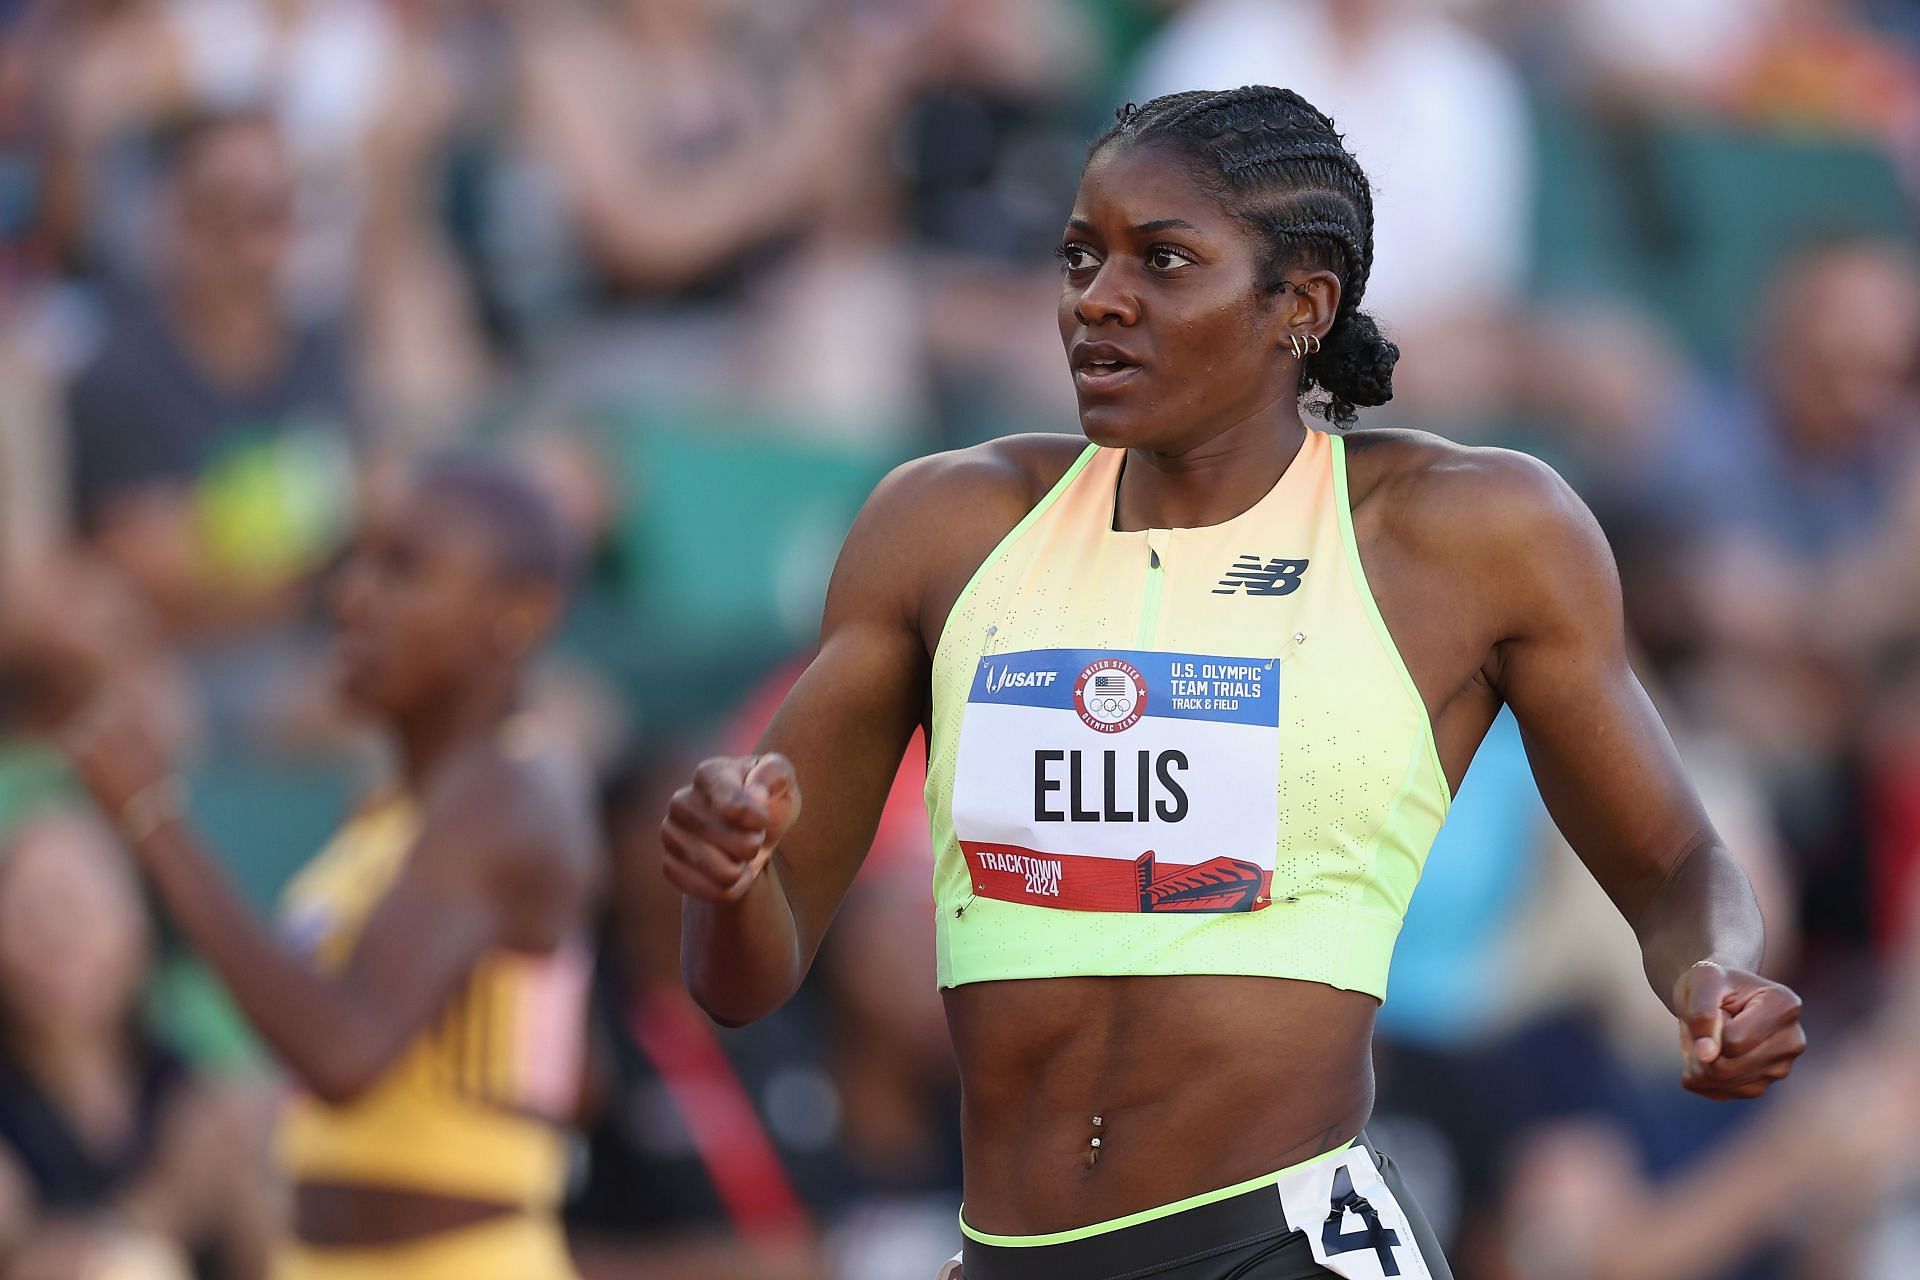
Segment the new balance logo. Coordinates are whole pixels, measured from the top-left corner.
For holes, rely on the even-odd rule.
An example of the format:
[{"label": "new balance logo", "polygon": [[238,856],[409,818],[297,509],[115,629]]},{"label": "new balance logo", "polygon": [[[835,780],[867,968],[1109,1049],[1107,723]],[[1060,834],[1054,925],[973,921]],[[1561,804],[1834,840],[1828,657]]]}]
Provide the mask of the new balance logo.
[{"label": "new balance logo", "polygon": [[1253,554],[1241,554],[1214,590],[1213,594],[1232,595],[1242,589],[1250,597],[1272,597],[1289,595],[1300,586],[1309,561],[1280,558],[1263,559]]}]

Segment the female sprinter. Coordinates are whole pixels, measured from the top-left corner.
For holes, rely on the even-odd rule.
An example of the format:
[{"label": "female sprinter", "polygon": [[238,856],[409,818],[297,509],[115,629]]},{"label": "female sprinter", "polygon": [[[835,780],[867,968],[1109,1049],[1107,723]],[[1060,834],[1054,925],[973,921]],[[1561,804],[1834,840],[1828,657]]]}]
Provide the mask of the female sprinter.
[{"label": "female sprinter", "polygon": [[283,1120],[282,1154],[294,1183],[294,1238],[279,1252],[273,1280],[566,1280],[573,1275],[555,1217],[563,1179],[563,1134],[584,1035],[582,933],[594,858],[590,797],[574,769],[516,719],[526,669],[560,612],[569,556],[558,519],[526,483],[489,462],[461,457],[433,464],[376,499],[334,587],[343,692],[390,731],[401,773],[392,790],[363,807],[289,889],[284,947],[237,896],[187,820],[180,783],[139,722],[108,689],[67,733],[67,749],[81,779],[121,831],[180,931],[222,978],[243,1013],[306,1089]]},{"label": "female sprinter", "polygon": [[1447,1266],[1394,1167],[1361,1133],[1371,1105],[1370,1036],[1401,917],[1452,792],[1502,703],[1514,708],[1550,811],[1637,933],[1650,982],[1682,1024],[1686,1087],[1717,1098],[1753,1097],[1784,1075],[1803,1046],[1795,994],[1754,974],[1764,935],[1749,885],[1710,827],[1624,652],[1619,588],[1602,534],[1563,482],[1533,459],[1402,431],[1341,436],[1305,427],[1298,405],[1309,392],[1334,424],[1388,399],[1396,352],[1359,308],[1372,257],[1370,186],[1327,118],[1291,91],[1260,87],[1173,95],[1127,111],[1093,146],[1065,232],[1059,321],[1089,442],[1024,436],[905,465],[878,488],[848,538],[829,591],[821,649],[751,758],[708,760],[670,805],[667,874],[688,895],[685,968],[692,991],[719,1021],[752,1020],[793,995],[864,852],[899,757],[917,722],[928,724],[939,975],[964,1085],[964,1280],[1447,1276]]}]

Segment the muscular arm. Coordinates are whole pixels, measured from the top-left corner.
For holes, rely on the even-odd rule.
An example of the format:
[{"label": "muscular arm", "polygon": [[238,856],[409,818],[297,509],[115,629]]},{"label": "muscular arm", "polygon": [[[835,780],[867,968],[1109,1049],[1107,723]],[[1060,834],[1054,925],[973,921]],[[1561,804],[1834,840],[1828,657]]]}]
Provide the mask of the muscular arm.
[{"label": "muscular arm", "polygon": [[[1026,437],[920,460],[899,468],[876,489],[847,538],[829,588],[819,654],[786,699],[760,744],[764,762],[712,760],[675,797],[662,830],[668,878],[687,895],[683,918],[683,966],[692,994],[715,1020],[736,1025],[770,1013],[798,989],[833,915],[868,851],[903,750],[926,711],[931,654],[946,612],[967,577],[1035,501],[1036,485],[1053,481],[1078,451],[1060,438]],[[771,831],[775,848],[766,872],[753,877],[750,865]]]},{"label": "muscular arm", "polygon": [[1480,673],[1516,715],[1540,792],[1560,830],[1635,931],[1649,983],[1683,1024],[1687,1087],[1716,1098],[1753,1097],[1786,1073],[1806,1042],[1797,1024],[1799,1001],[1790,990],[1756,976],[1765,944],[1764,925],[1749,881],[1704,814],[1670,737],[1628,661],[1619,582],[1604,536],[1586,508],[1547,467],[1521,455],[1488,450],[1465,471],[1479,520],[1466,537],[1500,635]]},{"label": "muscular arm", "polygon": [[[556,945],[581,898],[587,863],[584,805],[575,812],[532,764],[504,758],[489,744],[449,763],[425,800],[421,835],[396,883],[375,909],[340,976],[322,976],[285,948],[239,894],[186,820],[163,821],[137,841],[137,858],[170,916],[222,980],[250,1023],[308,1089],[329,1102],[348,1102],[373,1084],[456,991],[483,952],[498,947],[541,949]],[[129,798],[147,792],[166,769],[155,753],[140,759],[138,724],[99,720],[69,748],[79,772],[110,813],[124,816]]]},{"label": "muscular arm", "polygon": [[[691,992],[712,1017],[731,1026],[754,1020],[782,1004],[798,989],[834,913],[868,851],[903,751],[922,714],[930,660],[920,632],[918,604],[930,549],[919,534],[916,510],[937,482],[938,459],[902,466],[876,489],[846,540],[829,587],[819,653],[787,697],[760,743],[760,751],[786,757],[805,796],[805,807],[779,841],[768,867],[734,903],[688,898],[684,909],[683,964]],[[716,776],[710,761],[693,790],[704,788],[722,816],[765,828],[764,803]],[[683,790],[670,816],[696,823],[695,798]],[[670,822],[664,838],[691,853]]]},{"label": "muscular arm", "polygon": [[1508,520],[1518,527],[1501,531],[1500,545],[1511,549],[1499,566],[1511,628],[1488,663],[1487,675],[1518,719],[1537,783],[1555,821],[1640,939],[1649,982],[1670,1003],[1677,980],[1692,963],[1706,958],[1747,970],[1759,965],[1765,930],[1747,878],[1717,837],[1687,777],[1671,738],[1628,662],[1620,587],[1609,548],[1596,522],[1566,485],[1539,464],[1510,455],[1499,464]]}]

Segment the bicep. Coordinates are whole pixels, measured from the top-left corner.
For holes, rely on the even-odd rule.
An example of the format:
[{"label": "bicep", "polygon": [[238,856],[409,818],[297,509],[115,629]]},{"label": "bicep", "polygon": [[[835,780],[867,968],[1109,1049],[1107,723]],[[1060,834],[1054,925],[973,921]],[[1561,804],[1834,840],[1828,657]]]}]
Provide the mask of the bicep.
[{"label": "bicep", "polygon": [[406,871],[373,912],[347,963],[343,982],[354,996],[377,1007],[383,1048],[389,1049],[408,1040],[431,1022],[458,991],[481,956],[504,941],[504,914],[488,902],[479,886],[428,867]]},{"label": "bicep", "polygon": [[590,857],[583,803],[552,769],[500,755],[489,743],[448,764],[425,799],[421,834],[398,879],[377,906],[347,963],[345,981],[355,996],[378,1011],[383,1050],[391,1052],[427,1025],[460,989],[484,954],[497,950],[545,950],[565,935],[577,918],[586,883],[583,867]]},{"label": "bicep", "polygon": [[878,491],[847,540],[829,590],[820,650],[776,713],[760,744],[761,751],[785,754],[793,764],[803,802],[800,815],[781,843],[776,860],[806,955],[811,953],[868,852],[908,741],[922,717],[930,662],[914,617],[925,554],[896,510],[899,486],[890,481]]},{"label": "bicep", "polygon": [[1687,854],[1715,837],[1669,734],[1629,661],[1618,576],[1604,537],[1588,512],[1570,492],[1556,492],[1535,519],[1536,536],[1525,543],[1524,562],[1511,576],[1507,605],[1518,623],[1498,648],[1496,688],[1515,713],[1540,793],[1557,825],[1612,899],[1631,918]]}]

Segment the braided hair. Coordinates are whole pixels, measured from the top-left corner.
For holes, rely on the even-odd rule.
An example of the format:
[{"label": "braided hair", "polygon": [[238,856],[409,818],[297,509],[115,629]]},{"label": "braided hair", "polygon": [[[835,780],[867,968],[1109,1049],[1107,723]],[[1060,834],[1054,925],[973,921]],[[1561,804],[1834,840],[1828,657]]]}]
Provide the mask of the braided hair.
[{"label": "braided hair", "polygon": [[1334,320],[1320,350],[1302,360],[1301,392],[1324,391],[1309,407],[1332,423],[1351,424],[1357,407],[1382,405],[1392,397],[1392,373],[1400,349],[1382,336],[1373,318],[1359,309],[1373,260],[1373,199],[1369,181],[1328,118],[1294,91],[1265,86],[1250,86],[1224,91],[1189,91],[1158,97],[1141,106],[1128,103],[1089,149],[1089,159],[1114,142],[1174,148],[1223,208],[1258,230],[1269,247],[1263,289],[1272,294],[1288,286],[1282,272],[1293,267],[1331,270],[1341,281],[1341,294]]}]

